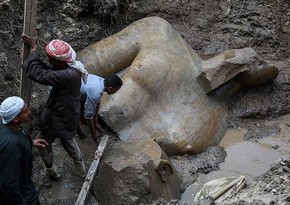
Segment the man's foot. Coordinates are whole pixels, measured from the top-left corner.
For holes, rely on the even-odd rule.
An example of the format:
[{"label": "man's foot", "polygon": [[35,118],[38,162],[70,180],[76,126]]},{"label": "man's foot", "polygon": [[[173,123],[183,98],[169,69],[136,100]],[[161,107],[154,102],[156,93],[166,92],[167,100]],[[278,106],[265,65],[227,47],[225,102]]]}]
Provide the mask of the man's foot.
[{"label": "man's foot", "polygon": [[46,166],[46,173],[49,178],[54,181],[56,181],[60,178],[60,174],[57,170],[54,164],[51,168],[47,168]]},{"label": "man's foot", "polygon": [[85,177],[86,175],[86,171],[84,161],[85,160],[79,161],[74,160],[74,170],[77,175],[81,177]]}]

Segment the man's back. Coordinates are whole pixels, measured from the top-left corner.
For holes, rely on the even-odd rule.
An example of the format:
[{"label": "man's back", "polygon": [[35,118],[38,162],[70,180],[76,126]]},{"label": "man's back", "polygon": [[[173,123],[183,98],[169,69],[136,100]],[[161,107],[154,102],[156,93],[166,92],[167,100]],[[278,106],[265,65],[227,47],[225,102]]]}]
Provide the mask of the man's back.
[{"label": "man's back", "polygon": [[86,84],[82,82],[81,85],[81,98],[83,101],[87,94],[88,95],[95,99],[100,100],[101,96],[102,97],[104,90],[104,78],[91,74],[89,74],[87,79],[87,83]]},{"label": "man's back", "polygon": [[70,68],[65,69],[67,70],[62,70],[62,75],[70,75],[70,78],[66,78],[66,80],[63,84],[63,86],[53,86],[47,101],[47,105],[50,110],[51,108],[51,118],[50,123],[51,123],[49,131],[49,135],[59,137],[67,137],[65,136],[71,137],[75,135],[80,113],[80,91],[81,81],[80,74],[77,70]]},{"label": "man's back", "polygon": [[44,67],[45,63],[41,62],[39,57],[36,53],[32,53],[24,62],[23,66],[27,73],[29,78],[35,81],[44,85],[53,86],[47,101],[47,107],[49,108],[50,114],[48,122],[49,122],[43,132],[48,135],[56,137],[60,137],[69,139],[73,137],[76,133],[79,117],[80,111],[80,95],[81,77],[81,73],[77,70],[73,68],[69,67],[61,70],[49,67]]},{"label": "man's back", "polygon": [[94,114],[95,116],[96,108],[97,104],[99,103],[101,98],[103,95],[105,89],[104,82],[104,78],[91,74],[88,75],[87,83],[85,85],[82,81],[81,90],[81,102],[85,103],[84,104],[84,117],[87,118],[93,118]]}]

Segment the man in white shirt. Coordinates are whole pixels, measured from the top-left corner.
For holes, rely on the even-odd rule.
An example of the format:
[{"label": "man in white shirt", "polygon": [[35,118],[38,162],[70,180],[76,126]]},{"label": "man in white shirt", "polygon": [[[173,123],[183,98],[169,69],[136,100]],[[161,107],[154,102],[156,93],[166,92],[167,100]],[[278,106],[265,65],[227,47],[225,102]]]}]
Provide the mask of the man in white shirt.
[{"label": "man in white shirt", "polygon": [[[89,74],[87,80],[86,84],[82,82],[81,89],[81,121],[85,121],[84,123],[88,126],[91,132],[91,136],[97,143],[100,140],[102,132],[99,126],[98,121],[98,114],[100,103],[101,98],[105,92],[110,95],[115,93],[119,90],[122,85],[122,81],[116,74],[112,74],[106,78],[102,78],[102,77],[91,74]],[[78,130],[78,134],[81,138],[85,137],[79,125]]]}]

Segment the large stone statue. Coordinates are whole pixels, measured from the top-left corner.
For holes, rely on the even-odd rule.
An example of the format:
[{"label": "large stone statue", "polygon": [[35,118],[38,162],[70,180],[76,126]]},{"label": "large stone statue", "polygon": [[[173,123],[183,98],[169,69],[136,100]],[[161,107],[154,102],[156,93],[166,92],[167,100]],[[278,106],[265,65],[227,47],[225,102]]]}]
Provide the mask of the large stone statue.
[{"label": "large stone statue", "polygon": [[96,196],[99,205],[124,204],[147,204],[155,200],[162,198],[168,201],[175,199],[181,200],[181,188],[180,179],[172,163],[158,144],[151,140],[144,140],[142,141],[111,143],[107,147],[94,182],[92,189]]},{"label": "large stone statue", "polygon": [[229,50],[213,58],[204,60],[188,45],[168,22],[158,17],[150,17],[135,22],[118,33],[88,47],[78,53],[79,58],[85,65],[89,72],[105,77],[112,73],[118,73],[124,83],[122,87],[115,95],[104,98],[99,112],[101,116],[112,129],[119,133],[119,137],[123,140],[130,140],[155,139],[164,150],[168,156],[188,153],[192,154],[201,152],[218,143],[224,135],[226,128],[226,110],[216,91],[224,92],[231,89],[235,92],[243,86],[257,86],[270,81],[277,77],[278,69],[269,65],[263,60],[250,48],[244,49]]}]

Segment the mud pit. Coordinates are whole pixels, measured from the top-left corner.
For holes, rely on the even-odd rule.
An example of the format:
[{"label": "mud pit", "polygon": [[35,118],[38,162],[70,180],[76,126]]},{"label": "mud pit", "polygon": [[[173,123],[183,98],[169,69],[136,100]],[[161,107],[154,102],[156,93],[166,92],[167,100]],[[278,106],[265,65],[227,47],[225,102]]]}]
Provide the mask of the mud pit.
[{"label": "mud pit", "polygon": [[[144,0],[140,1],[117,1],[117,6],[109,1],[92,2],[88,0],[78,1],[59,1],[44,0],[40,5],[39,27],[40,41],[42,45],[53,38],[60,38],[69,42],[77,51],[90,44],[116,32],[138,19],[149,16],[159,16],[168,20],[189,44],[200,54],[213,55],[226,49],[252,47],[261,56],[279,68],[280,72],[278,77],[274,82],[260,88],[243,90],[228,101],[228,108],[230,115],[228,121],[229,135],[234,136],[224,150],[220,147],[214,147],[199,155],[193,156],[180,156],[172,158],[183,179],[184,194],[182,200],[188,203],[192,200],[192,193],[200,188],[204,182],[210,179],[234,173],[240,175],[242,171],[244,175],[252,180],[247,188],[229,204],[262,204],[261,200],[268,204],[289,204],[290,198],[289,181],[290,177],[289,164],[289,123],[285,121],[280,124],[278,117],[289,114],[290,106],[289,101],[290,81],[289,39],[290,29],[289,2],[277,0],[271,1],[262,0],[254,1],[214,1],[210,0],[196,1],[175,1],[171,0],[159,1]],[[20,60],[23,1],[11,0],[0,1],[0,19],[2,23],[0,27],[0,73],[0,98],[3,99],[10,95],[17,95],[20,81]],[[57,142],[55,149],[56,153],[56,161],[61,169],[62,177],[61,182],[53,183],[51,188],[45,187],[49,185],[46,181],[38,153],[34,150],[35,161],[34,166],[34,179],[40,192],[42,204],[74,204],[81,187],[82,179],[77,178],[70,168],[71,164],[70,159]],[[34,111],[47,97],[47,89],[34,84],[31,106]],[[79,142],[86,164],[88,167],[96,147],[92,140],[88,138]],[[248,166],[242,167],[237,162],[235,167],[231,165],[231,157],[239,157],[249,148],[254,148],[255,152],[250,155],[244,163]],[[288,157],[288,161],[273,162],[283,156]],[[254,154],[259,157],[257,149],[263,153],[263,157],[254,159]],[[90,196],[89,204],[95,204],[94,196]],[[161,200],[153,204],[167,204]],[[182,202],[172,202],[172,204],[182,204]],[[101,7],[100,3],[104,3],[105,8]]]},{"label": "mud pit", "polygon": [[[266,202],[281,202],[277,204],[286,204],[290,189],[289,183],[290,163],[290,139],[289,135],[290,129],[289,125],[290,121],[290,115],[286,115],[270,121],[260,120],[255,122],[259,124],[259,131],[265,133],[271,133],[263,138],[248,140],[243,139],[248,131],[244,128],[229,128],[225,136],[218,146],[210,148],[205,152],[198,155],[189,155],[170,157],[183,181],[182,186],[184,191],[181,200],[172,202],[169,204],[192,204],[195,194],[202,188],[203,184],[211,180],[224,177],[237,176],[244,175],[248,186],[241,193],[241,198],[239,194],[233,199],[232,203],[225,202],[220,204],[248,204],[261,201]],[[56,143],[56,160],[61,172],[62,176],[61,180],[57,182],[48,182],[43,171],[41,162],[37,152],[35,152],[36,157],[35,166],[34,179],[40,191],[42,204],[73,204],[76,200],[83,182],[81,178],[76,177],[71,169],[72,161],[61,148],[60,144]],[[88,168],[93,158],[92,150],[96,150],[96,146],[91,138],[78,141],[86,162]],[[90,194],[88,204],[96,204],[95,196]],[[282,166],[279,161],[284,158],[288,160],[285,166]],[[161,200],[151,204],[167,204],[167,202]],[[269,178],[269,183],[264,183],[263,178]],[[248,201],[243,202],[245,194]],[[268,185],[271,181],[274,185]],[[280,180],[278,184],[274,182]]]}]

